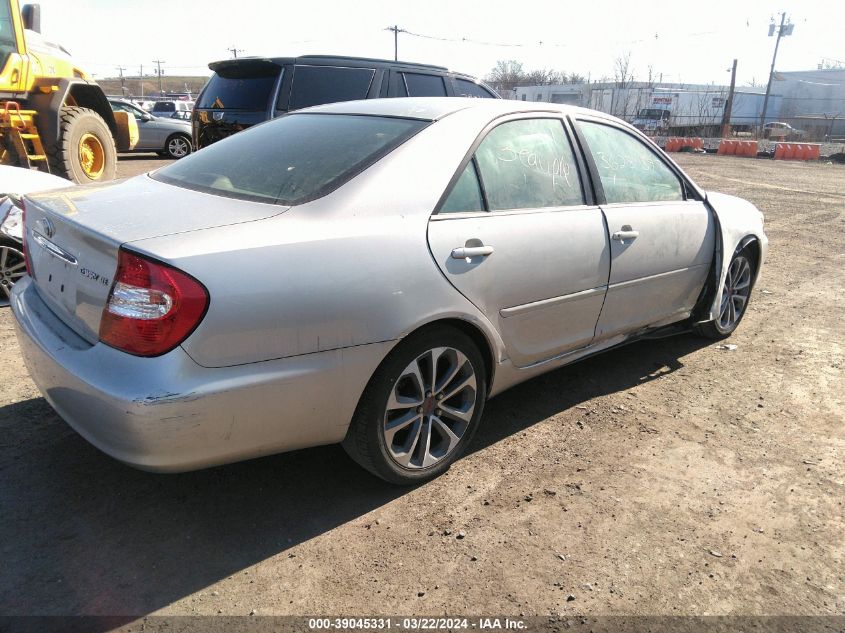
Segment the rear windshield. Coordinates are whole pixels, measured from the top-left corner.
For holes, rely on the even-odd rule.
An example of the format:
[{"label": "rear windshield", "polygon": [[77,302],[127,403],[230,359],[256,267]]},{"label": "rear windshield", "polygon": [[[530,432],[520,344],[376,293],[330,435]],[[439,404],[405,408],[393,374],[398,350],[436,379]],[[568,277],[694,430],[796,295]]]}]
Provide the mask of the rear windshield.
[{"label": "rear windshield", "polygon": [[230,197],[287,205],[299,204],[325,195],[368,167],[426,126],[430,122],[408,119],[368,116],[296,113],[284,116],[261,125],[250,128],[205,148],[153,173],[152,178],[182,187]]},{"label": "rear windshield", "polygon": [[218,74],[213,75],[195,107],[206,109],[235,109],[240,110],[263,111],[267,109],[269,98],[281,70],[278,66],[266,69],[257,69],[251,72],[239,73],[239,76],[229,76],[235,73],[230,73],[225,76]]}]

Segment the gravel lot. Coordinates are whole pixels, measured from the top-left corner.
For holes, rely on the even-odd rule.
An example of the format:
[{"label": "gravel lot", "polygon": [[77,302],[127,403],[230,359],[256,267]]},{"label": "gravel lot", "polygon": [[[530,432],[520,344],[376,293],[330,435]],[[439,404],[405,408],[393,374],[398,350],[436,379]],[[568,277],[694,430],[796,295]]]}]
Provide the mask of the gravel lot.
[{"label": "gravel lot", "polygon": [[[319,448],[183,475],[153,475],[128,468],[98,452],[66,426],[42,399],[23,369],[8,309],[0,313],[0,614],[110,614],[130,617],[151,614],[511,614],[845,614],[845,448],[843,356],[845,337],[845,166],[696,155],[677,155],[678,161],[702,186],[746,197],[765,211],[772,250],[731,352],[692,335],[635,344],[535,379],[491,400],[471,453],[438,480],[410,491],[385,485],[355,466],[338,447]],[[131,157],[119,163],[122,176],[165,165],[165,160]]]}]

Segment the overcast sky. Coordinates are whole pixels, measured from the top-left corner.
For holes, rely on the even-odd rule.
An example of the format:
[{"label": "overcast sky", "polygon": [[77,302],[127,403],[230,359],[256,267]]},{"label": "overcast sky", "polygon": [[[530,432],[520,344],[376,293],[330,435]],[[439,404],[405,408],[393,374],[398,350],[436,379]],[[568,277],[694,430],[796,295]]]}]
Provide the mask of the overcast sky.
[{"label": "overcast sky", "polygon": [[333,54],[393,58],[393,34],[384,28],[394,24],[414,34],[399,34],[399,56],[402,60],[438,64],[482,77],[501,59],[520,60],[526,69],[543,68],[578,72],[595,80],[613,77],[614,59],[629,51],[636,79],[646,79],[649,65],[665,81],[728,83],[731,60],[738,57],[738,84],[766,82],[775,39],[767,36],[769,21],[784,9],[795,25],[793,36],[781,40],[777,70],[814,70],[823,57],[845,61],[845,0],[763,0],[649,1],[486,1],[430,0],[419,2],[368,0],[328,0],[299,2],[187,0],[41,0],[43,35],[67,48],[85,69],[99,77],[117,76],[117,65],[127,67],[129,74],[138,74],[141,63],[149,73],[154,59],[164,60],[165,75],[208,74],[207,62],[232,56],[227,47],[243,49],[239,55],[292,56],[302,54]]}]

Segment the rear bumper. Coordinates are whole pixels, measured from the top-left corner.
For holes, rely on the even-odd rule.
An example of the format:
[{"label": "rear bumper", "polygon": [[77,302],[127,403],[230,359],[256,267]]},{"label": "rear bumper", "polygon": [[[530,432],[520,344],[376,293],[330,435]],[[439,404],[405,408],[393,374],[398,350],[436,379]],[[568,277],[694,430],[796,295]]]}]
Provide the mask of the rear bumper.
[{"label": "rear bumper", "polygon": [[211,369],[198,366],[180,347],[158,358],[137,358],[101,344],[90,345],[73,332],[45,306],[30,278],[24,278],[14,288],[11,301],[21,353],[33,381],[60,416],[90,443],[116,459],[145,470],[171,472],[191,470],[294,449],[341,441],[367,381],[392,344],[382,343],[232,367]]}]

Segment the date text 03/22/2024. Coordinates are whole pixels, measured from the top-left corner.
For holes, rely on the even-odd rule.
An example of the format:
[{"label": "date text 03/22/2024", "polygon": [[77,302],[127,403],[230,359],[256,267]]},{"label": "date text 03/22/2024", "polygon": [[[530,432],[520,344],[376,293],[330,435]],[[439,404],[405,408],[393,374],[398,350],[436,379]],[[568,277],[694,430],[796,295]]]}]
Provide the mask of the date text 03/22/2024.
[{"label": "date text 03/22/2024", "polygon": [[491,617],[482,617],[477,619],[440,617],[436,618],[417,617],[395,618],[383,617],[363,618],[346,617],[342,618],[310,618],[307,623],[310,630],[388,630],[392,629],[403,630],[523,630],[527,627],[523,620],[518,619]]}]

